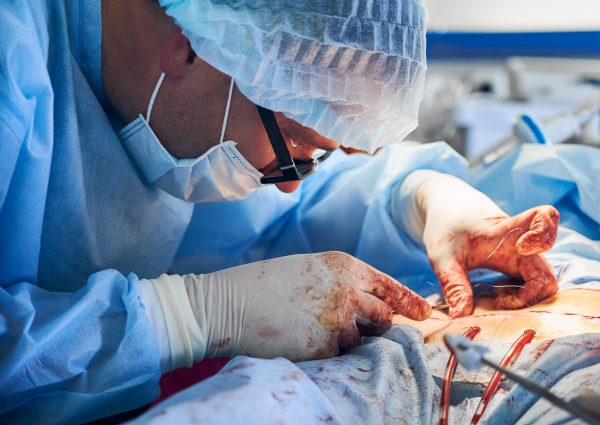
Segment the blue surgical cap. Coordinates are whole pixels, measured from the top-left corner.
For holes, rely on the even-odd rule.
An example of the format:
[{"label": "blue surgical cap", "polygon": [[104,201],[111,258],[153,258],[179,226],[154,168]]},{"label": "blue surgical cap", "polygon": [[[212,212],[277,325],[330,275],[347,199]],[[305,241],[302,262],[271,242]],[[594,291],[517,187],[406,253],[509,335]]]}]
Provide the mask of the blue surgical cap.
[{"label": "blue surgical cap", "polygon": [[425,69],[425,30],[426,12],[421,0],[256,0],[161,0],[162,5],[187,37],[197,55],[220,71],[233,77],[240,91],[253,102],[266,108],[284,113],[288,117],[346,146],[373,152],[376,148],[401,140],[417,126],[419,105],[422,97]]}]

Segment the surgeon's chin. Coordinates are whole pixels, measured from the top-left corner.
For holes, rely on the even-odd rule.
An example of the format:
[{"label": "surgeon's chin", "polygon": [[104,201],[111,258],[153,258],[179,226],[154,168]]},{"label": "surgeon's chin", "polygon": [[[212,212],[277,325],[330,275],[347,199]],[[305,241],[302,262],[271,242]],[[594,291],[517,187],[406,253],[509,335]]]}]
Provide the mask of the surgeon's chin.
[{"label": "surgeon's chin", "polygon": [[279,190],[285,193],[289,193],[293,192],[298,189],[301,183],[301,181],[292,181],[290,182],[285,182],[277,183],[275,184]]}]

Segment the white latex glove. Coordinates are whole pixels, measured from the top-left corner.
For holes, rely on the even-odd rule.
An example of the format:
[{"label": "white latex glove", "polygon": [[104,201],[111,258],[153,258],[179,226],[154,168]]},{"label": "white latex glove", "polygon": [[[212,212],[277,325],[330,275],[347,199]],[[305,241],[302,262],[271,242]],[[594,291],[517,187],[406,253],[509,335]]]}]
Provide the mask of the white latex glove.
[{"label": "white latex glove", "polygon": [[[423,320],[429,317],[431,309],[426,301],[387,275],[378,271],[360,260],[342,252],[326,252],[317,254],[294,255],[240,266],[204,275],[163,275],[157,279],[146,281],[143,285],[152,287],[161,306],[168,340],[169,358],[162,370],[170,370],[183,366],[190,366],[204,357],[244,355],[263,358],[284,357],[294,361],[324,358],[336,355],[341,350],[359,344],[361,334],[381,334],[391,326],[393,313],[398,313],[415,320]],[[156,325],[156,317],[150,317],[154,331],[160,333],[160,324]],[[151,297],[145,296],[144,303],[152,305]],[[156,315],[156,309],[148,308],[150,316]]]},{"label": "white latex glove", "polygon": [[431,264],[439,280],[448,304],[450,317],[458,317],[471,314],[473,307],[473,293],[467,271],[477,268],[493,269],[514,277],[520,277],[524,283],[521,289],[497,291],[496,307],[506,309],[520,308],[534,304],[555,293],[557,289],[557,280],[550,265],[541,253],[550,249],[555,241],[560,214],[554,207],[546,205],[534,208],[510,218],[491,199],[456,177],[429,170],[419,170],[410,174],[402,184],[393,203],[393,216],[409,234],[413,240],[425,246]]}]

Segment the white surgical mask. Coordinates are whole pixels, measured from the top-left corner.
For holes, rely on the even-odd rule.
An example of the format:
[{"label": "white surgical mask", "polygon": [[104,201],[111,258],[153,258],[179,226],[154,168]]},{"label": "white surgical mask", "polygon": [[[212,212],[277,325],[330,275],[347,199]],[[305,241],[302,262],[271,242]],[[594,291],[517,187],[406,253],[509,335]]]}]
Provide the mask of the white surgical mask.
[{"label": "white surgical mask", "polygon": [[165,76],[162,72],[151,97],[145,119],[141,114],[132,122],[119,132],[119,136],[129,156],[137,166],[145,182],[153,185],[180,199],[193,203],[213,201],[245,199],[261,186],[260,179],[263,175],[250,164],[239,152],[234,141],[223,141],[235,81],[231,80],[219,144],[209,149],[205,154],[193,159],[177,159],[164,148],[149,125],[153,104]]}]

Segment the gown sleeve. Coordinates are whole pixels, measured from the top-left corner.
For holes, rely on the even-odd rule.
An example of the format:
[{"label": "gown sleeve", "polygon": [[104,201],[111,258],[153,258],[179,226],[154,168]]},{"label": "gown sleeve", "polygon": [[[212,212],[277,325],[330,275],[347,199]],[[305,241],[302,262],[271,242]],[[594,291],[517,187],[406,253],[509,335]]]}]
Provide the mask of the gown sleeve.
[{"label": "gown sleeve", "polygon": [[114,270],[105,270],[91,275],[84,287],[74,292],[50,292],[25,281],[0,288],[0,423],[39,423],[40,419],[47,423],[79,423],[143,406],[159,395],[160,364],[158,350],[139,296],[136,276],[132,274],[126,277]]},{"label": "gown sleeve", "polygon": [[47,69],[48,34],[42,28],[44,5],[37,8],[25,2],[0,6],[0,152],[0,423],[80,423],[145,404],[157,397],[160,366],[157,348],[136,287],[137,278],[134,274],[127,277],[113,270],[105,270],[88,277],[86,286],[75,292],[50,292],[37,286],[40,246],[54,142],[54,93]]}]

